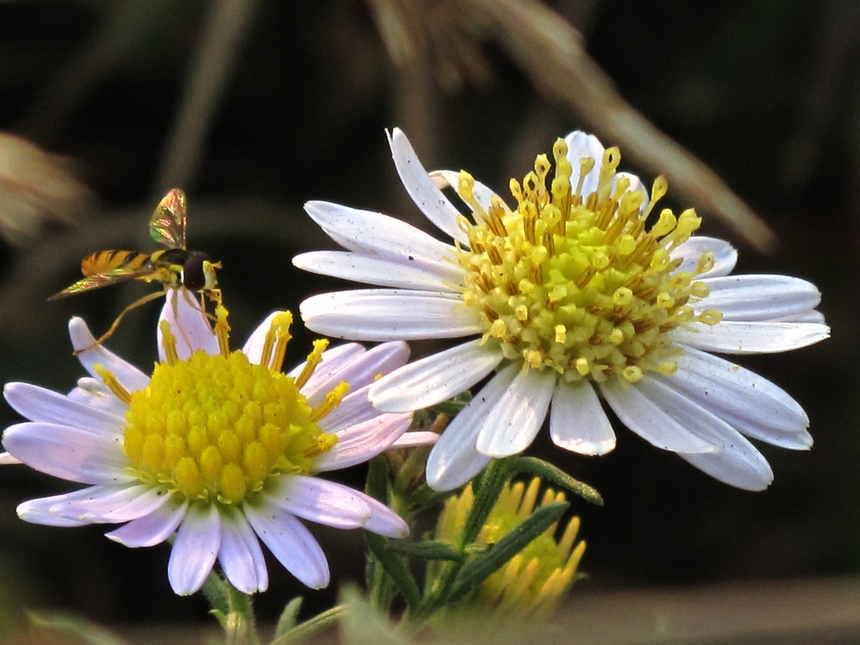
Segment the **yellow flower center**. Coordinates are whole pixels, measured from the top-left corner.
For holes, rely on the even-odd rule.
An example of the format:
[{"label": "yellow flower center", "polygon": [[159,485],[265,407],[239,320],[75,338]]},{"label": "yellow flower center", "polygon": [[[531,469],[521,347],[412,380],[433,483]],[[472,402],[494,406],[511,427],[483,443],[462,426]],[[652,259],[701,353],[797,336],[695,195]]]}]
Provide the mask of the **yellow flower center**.
[{"label": "yellow flower center", "polygon": [[[629,177],[615,174],[621,156],[617,148],[606,149],[598,172],[591,157],[580,159],[580,180],[571,186],[572,169],[563,139],[553,147],[556,169],[549,188],[546,181],[552,165],[543,154],[521,184],[512,179],[510,189],[518,204],[513,212],[498,198],[485,210],[473,196],[474,179],[465,172],[460,173],[458,192],[474,210],[476,222],[460,219],[471,248],[458,248],[458,261],[467,270],[463,291],[465,303],[479,310],[484,324],[484,341],[497,343],[507,359],[522,361],[526,369],[555,369],[568,383],[588,378],[601,382],[614,375],[634,383],[650,370],[670,375],[678,368],[673,358],[682,351],[671,342],[670,330],[695,322],[717,324],[720,313],[709,309],[696,313],[691,304],[709,295],[706,285],[693,278],[713,267],[713,253],[703,253],[694,272],[677,272],[681,259],[671,259],[670,251],[690,238],[702,220],[690,209],[677,216],[665,208],[649,230],[645,222],[668,187],[661,177],[655,181],[649,203],[643,191],[631,189]],[[597,189],[583,195],[583,180],[591,172],[598,173]]]},{"label": "yellow flower center", "polygon": [[316,423],[337,405],[348,389],[345,382],[336,387],[320,407],[313,409],[299,389],[311,374],[326,344],[320,341],[309,358],[307,371],[295,380],[279,371],[289,336],[290,314],[282,314],[275,318],[269,330],[261,364],[254,364],[240,351],[228,352],[226,345],[226,316],[219,320],[220,330],[216,325],[222,351],[215,356],[198,349],[188,360],[176,360],[174,338],[166,324],[162,328],[168,359],[155,365],[149,386],[128,396],[124,448],[134,473],[143,483],[164,485],[191,500],[200,499],[228,504],[240,503],[250,495],[261,490],[269,477],[284,474],[310,474],[315,457],[331,449],[337,441],[336,437],[321,430]]}]

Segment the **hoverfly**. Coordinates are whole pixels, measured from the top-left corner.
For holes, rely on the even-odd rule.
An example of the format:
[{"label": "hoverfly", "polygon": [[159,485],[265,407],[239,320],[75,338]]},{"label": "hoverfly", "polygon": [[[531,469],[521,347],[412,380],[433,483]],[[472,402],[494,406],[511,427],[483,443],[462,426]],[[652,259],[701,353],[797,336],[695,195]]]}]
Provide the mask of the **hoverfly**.
[{"label": "hoverfly", "polygon": [[[220,302],[220,292],[217,288],[216,270],[221,268],[220,262],[213,262],[207,253],[186,250],[186,233],[187,211],[185,193],[179,189],[172,189],[163,197],[150,218],[150,235],[155,241],[169,248],[149,254],[123,250],[108,250],[96,252],[82,260],[81,267],[83,278],[48,299],[54,300],[129,280],[142,280],[146,282],[161,282],[163,290],[142,297],[125,308],[119,315],[105,334],[95,341],[94,346],[99,345],[113,334],[126,313],[167,293],[168,289],[181,289],[210,296],[216,303]],[[205,301],[201,308],[206,316]]]}]

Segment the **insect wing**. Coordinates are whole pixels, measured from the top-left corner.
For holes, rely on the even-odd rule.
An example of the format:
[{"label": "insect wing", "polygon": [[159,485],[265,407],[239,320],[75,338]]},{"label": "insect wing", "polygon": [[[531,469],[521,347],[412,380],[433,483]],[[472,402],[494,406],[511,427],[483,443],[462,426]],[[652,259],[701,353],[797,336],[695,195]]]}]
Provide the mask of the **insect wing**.
[{"label": "insect wing", "polygon": [[162,199],[154,211],[150,221],[150,234],[155,241],[170,248],[186,249],[186,222],[187,210],[185,193],[180,189],[172,189]]},{"label": "insect wing", "polygon": [[126,268],[120,268],[102,273],[92,275],[85,277],[58,293],[47,299],[54,300],[125,281],[143,277],[147,275],[151,275],[154,270],[150,267],[132,269]]}]

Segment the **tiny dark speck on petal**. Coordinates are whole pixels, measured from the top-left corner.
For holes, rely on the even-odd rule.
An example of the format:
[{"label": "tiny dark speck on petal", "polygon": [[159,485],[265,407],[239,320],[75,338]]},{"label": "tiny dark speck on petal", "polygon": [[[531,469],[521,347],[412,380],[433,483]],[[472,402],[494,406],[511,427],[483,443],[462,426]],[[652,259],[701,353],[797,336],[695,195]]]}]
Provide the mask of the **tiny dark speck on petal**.
[{"label": "tiny dark speck on petal", "polygon": [[408,258],[409,261],[414,261],[414,256],[409,255]]}]

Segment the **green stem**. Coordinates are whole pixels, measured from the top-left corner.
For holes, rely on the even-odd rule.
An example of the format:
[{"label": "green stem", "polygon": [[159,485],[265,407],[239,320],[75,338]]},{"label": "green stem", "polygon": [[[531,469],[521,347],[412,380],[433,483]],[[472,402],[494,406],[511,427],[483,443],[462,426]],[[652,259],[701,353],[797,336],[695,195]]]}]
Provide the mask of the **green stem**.
[{"label": "green stem", "polygon": [[340,619],[346,615],[349,610],[348,606],[344,605],[338,605],[324,612],[293,628],[285,634],[272,641],[271,645],[290,645],[311,637],[331,627]]},{"label": "green stem", "polygon": [[239,591],[227,580],[212,572],[204,584],[202,590],[212,606],[212,612],[218,620],[225,632],[225,645],[261,645],[256,632],[256,628],[251,596]]}]

